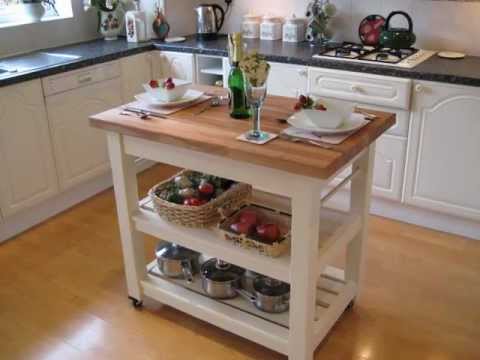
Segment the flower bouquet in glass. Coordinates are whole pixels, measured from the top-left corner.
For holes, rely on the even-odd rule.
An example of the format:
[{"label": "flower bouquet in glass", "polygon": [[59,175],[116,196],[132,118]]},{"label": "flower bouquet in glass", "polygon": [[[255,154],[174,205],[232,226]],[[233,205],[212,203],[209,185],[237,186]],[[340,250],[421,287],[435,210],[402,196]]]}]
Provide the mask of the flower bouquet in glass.
[{"label": "flower bouquet in glass", "polygon": [[265,100],[267,93],[267,81],[270,69],[270,64],[265,59],[265,58],[256,52],[254,52],[245,56],[240,63],[240,67],[244,73],[245,81],[245,92],[248,105],[251,107],[253,120],[253,129],[247,133],[245,137],[249,140],[260,142],[263,142],[271,138],[271,134],[261,131],[260,118],[261,108]]}]

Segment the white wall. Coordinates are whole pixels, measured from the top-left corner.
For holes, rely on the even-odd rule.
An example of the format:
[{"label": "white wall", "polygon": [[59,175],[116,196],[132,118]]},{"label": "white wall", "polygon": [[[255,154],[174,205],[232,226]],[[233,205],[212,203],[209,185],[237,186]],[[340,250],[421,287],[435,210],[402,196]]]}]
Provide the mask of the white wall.
[{"label": "white wall", "polygon": [[18,53],[26,52],[44,48],[60,46],[66,44],[79,42],[92,39],[97,37],[97,18],[94,12],[84,13],[83,6],[81,0],[72,0],[74,18],[24,25],[13,27],[0,29],[0,57]]},{"label": "white wall", "polygon": [[[358,41],[357,31],[358,25],[362,18],[369,14],[376,13],[386,16],[391,10],[404,10],[412,16],[414,23],[414,30],[418,38],[416,46],[431,49],[447,49],[463,51],[473,55],[480,55],[480,2],[472,2],[413,0],[330,0],[338,7],[339,13],[333,24],[336,39],[341,40]],[[258,13],[264,13],[268,12],[280,15],[288,15],[295,12],[298,16],[304,14],[308,0],[233,0],[233,8],[227,25],[224,29],[225,32],[236,31],[240,29],[241,18],[243,14],[252,10]],[[222,4],[223,0],[216,0],[217,2]]]}]

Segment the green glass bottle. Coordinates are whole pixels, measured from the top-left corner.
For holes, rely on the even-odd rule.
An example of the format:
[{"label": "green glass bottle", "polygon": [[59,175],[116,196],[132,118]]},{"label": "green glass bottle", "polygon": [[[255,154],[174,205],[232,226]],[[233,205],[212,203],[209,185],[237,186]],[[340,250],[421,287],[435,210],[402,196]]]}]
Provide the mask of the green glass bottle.
[{"label": "green glass bottle", "polygon": [[243,56],[243,45],[241,33],[229,34],[229,55],[231,68],[228,79],[228,86],[230,93],[230,117],[237,119],[246,119],[250,117],[250,112],[246,100],[244,76],[243,72],[240,67],[239,64]]}]

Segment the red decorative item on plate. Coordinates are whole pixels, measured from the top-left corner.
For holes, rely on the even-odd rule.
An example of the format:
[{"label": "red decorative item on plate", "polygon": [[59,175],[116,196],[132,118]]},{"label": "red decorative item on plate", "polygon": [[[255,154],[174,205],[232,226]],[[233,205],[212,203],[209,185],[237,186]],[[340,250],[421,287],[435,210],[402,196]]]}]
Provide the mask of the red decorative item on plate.
[{"label": "red decorative item on plate", "polygon": [[360,22],[359,29],[359,36],[361,40],[364,45],[375,46],[379,44],[380,35],[382,31],[386,21],[384,17],[380,15],[369,15]]}]

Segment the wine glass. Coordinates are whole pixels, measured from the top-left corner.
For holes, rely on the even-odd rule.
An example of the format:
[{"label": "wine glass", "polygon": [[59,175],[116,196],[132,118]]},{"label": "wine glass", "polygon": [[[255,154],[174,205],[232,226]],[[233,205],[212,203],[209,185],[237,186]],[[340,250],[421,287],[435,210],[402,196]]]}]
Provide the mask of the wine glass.
[{"label": "wine glass", "polygon": [[246,138],[250,140],[257,141],[267,140],[269,138],[269,134],[265,132],[261,131],[261,109],[266,98],[267,93],[267,89],[266,80],[262,85],[257,84],[253,84],[250,80],[248,76],[246,76],[245,83],[245,90],[247,102],[252,110],[253,126],[252,130],[247,133]]}]

